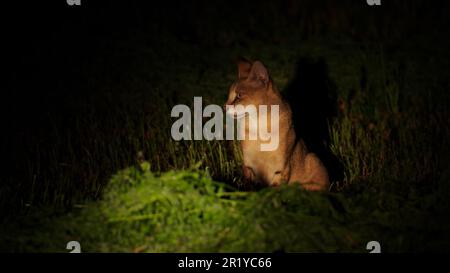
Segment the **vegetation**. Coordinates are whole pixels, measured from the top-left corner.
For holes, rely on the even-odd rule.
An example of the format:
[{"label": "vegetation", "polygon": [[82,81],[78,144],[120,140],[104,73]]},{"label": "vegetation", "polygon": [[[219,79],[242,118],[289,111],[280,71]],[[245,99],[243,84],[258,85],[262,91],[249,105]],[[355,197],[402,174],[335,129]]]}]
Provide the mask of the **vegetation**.
[{"label": "vegetation", "polygon": [[[0,194],[1,216],[0,251],[66,252],[65,245],[70,240],[79,240],[83,251],[120,252],[246,251],[327,252],[366,252],[365,245],[370,240],[380,241],[383,251],[447,251],[450,247],[450,207],[449,160],[450,150],[449,86],[448,42],[444,39],[434,43],[443,34],[431,25],[424,25],[414,30],[407,27],[408,16],[402,13],[395,18],[400,25],[392,29],[390,19],[378,21],[362,12],[357,18],[368,30],[351,29],[344,16],[348,12],[336,9],[336,24],[329,24],[329,14],[311,6],[320,15],[300,21],[274,13],[274,21],[254,27],[243,14],[251,8],[245,6],[238,11],[222,9],[240,20],[224,25],[210,13],[207,18],[212,24],[187,25],[187,36],[172,29],[178,22],[169,22],[167,27],[151,25],[95,35],[89,48],[82,47],[83,59],[78,55],[66,55],[60,45],[73,38],[32,43],[39,56],[30,56],[26,63],[47,59],[47,70],[34,75],[42,85],[57,86],[54,93],[13,101],[9,114],[15,119],[2,143],[10,161],[3,176]],[[284,94],[293,79],[299,60],[306,58],[313,64],[324,62],[326,69],[322,71],[328,80],[327,95],[337,110],[328,117],[326,145],[339,167],[330,193],[311,193],[302,191],[298,185],[257,190],[242,182],[240,170],[240,155],[236,145],[225,141],[173,141],[170,136],[170,108],[179,103],[191,105],[194,96],[202,96],[204,104],[223,104],[230,85],[236,76],[234,58],[239,55],[260,59],[267,65],[277,86]],[[42,109],[32,116],[21,117],[21,106]],[[418,13],[421,1],[410,1],[403,6]],[[57,71],[62,66],[71,68],[76,80]],[[13,88],[25,88],[27,82],[18,80]],[[274,10],[268,2],[260,10]],[[187,15],[178,20],[194,21]],[[19,79],[29,74],[16,74]],[[304,18],[299,13],[292,18]]]}]

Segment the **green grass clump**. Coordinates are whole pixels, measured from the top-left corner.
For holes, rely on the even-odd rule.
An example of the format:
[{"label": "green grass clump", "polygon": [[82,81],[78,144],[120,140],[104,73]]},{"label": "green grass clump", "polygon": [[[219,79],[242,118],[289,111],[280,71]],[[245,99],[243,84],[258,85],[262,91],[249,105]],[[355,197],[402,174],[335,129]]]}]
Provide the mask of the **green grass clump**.
[{"label": "green grass clump", "polygon": [[425,250],[448,250],[448,241],[438,240],[436,234],[447,236],[445,232],[450,226],[448,222],[437,222],[435,215],[447,213],[449,208],[436,208],[437,200],[430,199],[426,202],[409,201],[387,193],[358,188],[353,189],[359,191],[358,198],[351,198],[342,193],[313,193],[302,190],[299,185],[283,186],[276,188],[269,188],[256,192],[240,192],[223,183],[213,181],[208,173],[200,171],[173,171],[157,175],[148,170],[149,164],[145,162],[139,167],[131,167],[120,172],[112,178],[101,201],[90,203],[77,210],[56,217],[54,213],[46,215],[42,210],[32,218],[28,217],[18,223],[23,229],[15,229],[11,226],[9,235],[0,239],[2,250],[36,252],[67,252],[65,245],[68,241],[75,240],[80,241],[83,252],[272,252],[276,251],[297,252],[366,252],[365,246],[371,239],[381,242],[384,251],[414,251],[418,245]]}]

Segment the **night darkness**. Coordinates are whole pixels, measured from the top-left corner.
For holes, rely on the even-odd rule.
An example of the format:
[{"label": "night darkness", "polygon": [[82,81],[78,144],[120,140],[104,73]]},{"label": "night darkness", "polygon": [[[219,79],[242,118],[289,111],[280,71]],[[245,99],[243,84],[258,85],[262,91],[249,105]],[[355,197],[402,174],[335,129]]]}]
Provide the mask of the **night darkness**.
[{"label": "night darkness", "polygon": [[[382,1],[381,6],[369,6],[365,0],[341,1],[324,0],[240,1],[95,1],[81,0],[81,6],[69,6],[65,0],[19,2],[2,4],[3,83],[1,89],[1,139],[2,167],[0,189],[0,252],[68,252],[63,246],[70,240],[79,241],[85,252],[366,252],[366,242],[373,240],[380,241],[384,252],[447,252],[450,247],[450,114],[450,62],[450,6],[447,1],[398,0]],[[264,62],[275,84],[291,107],[296,134],[322,161],[329,173],[331,185],[326,193],[307,192],[294,185],[272,188],[250,183],[243,177],[240,152],[231,140],[174,141],[169,134],[174,120],[169,114],[176,104],[193,105],[194,96],[201,96],[204,104],[224,105],[229,88],[237,76],[236,62],[240,56]],[[281,226],[276,234],[270,231]]]}]

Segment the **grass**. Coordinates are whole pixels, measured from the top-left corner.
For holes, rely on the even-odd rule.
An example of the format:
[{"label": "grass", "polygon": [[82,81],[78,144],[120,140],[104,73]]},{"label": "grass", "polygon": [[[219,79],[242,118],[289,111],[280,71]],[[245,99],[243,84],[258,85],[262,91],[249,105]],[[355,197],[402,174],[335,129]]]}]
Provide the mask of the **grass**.
[{"label": "grass", "polygon": [[[104,252],[260,251],[313,252],[366,252],[365,245],[370,240],[380,240],[383,251],[448,251],[450,243],[448,218],[450,190],[449,153],[450,125],[447,90],[450,86],[446,76],[450,71],[446,41],[430,43],[434,36],[424,38],[419,35],[399,41],[400,31],[392,28],[390,34],[368,31],[363,43],[347,33],[336,36],[309,29],[307,23],[302,23],[307,30],[282,29],[272,38],[254,28],[251,39],[241,32],[200,26],[199,44],[192,43],[170,31],[160,30],[158,38],[148,38],[144,32],[122,37],[101,37],[94,39],[85,61],[76,62],[77,56],[68,56],[66,62],[80,64],[79,82],[63,78],[56,83],[64,95],[57,94],[59,103],[26,119],[15,118],[17,128],[2,143],[11,156],[11,165],[3,175],[0,193],[1,220],[0,251],[65,252],[65,243],[71,240],[80,240],[83,251]],[[249,190],[241,178],[238,146],[226,141],[173,141],[170,136],[170,107],[180,103],[191,105],[194,96],[202,96],[204,104],[224,104],[228,88],[236,74],[233,58],[240,55],[261,59],[268,67],[280,90],[284,90],[292,78],[297,60],[303,57],[326,60],[331,81],[336,87],[337,115],[329,119],[329,148],[342,166],[343,178],[333,181],[333,192],[320,194],[304,192],[297,186],[285,186],[275,189]],[[378,41],[384,34],[395,40]],[[37,51],[46,47],[36,43]],[[229,29],[240,28],[234,22]],[[44,84],[56,79],[43,79]]]},{"label": "grass", "polygon": [[[41,251],[50,252],[66,252],[64,243],[73,240],[80,241],[83,252],[281,252],[366,252],[365,245],[372,240],[379,240],[385,252],[415,251],[418,247],[424,251],[435,251],[447,248],[448,230],[450,224],[442,218],[435,218],[436,213],[448,214],[448,208],[433,208],[435,196],[426,196],[422,201],[394,196],[380,198],[381,194],[368,187],[359,190],[358,195],[346,193],[329,193],[321,194],[305,192],[298,186],[285,186],[275,189],[266,189],[255,192],[244,192],[212,180],[207,172],[194,170],[176,171],[155,175],[148,170],[149,162],[144,162],[139,166],[122,170],[111,179],[101,201],[91,202],[55,219],[54,212],[40,212],[33,214],[36,228],[15,238],[14,231],[7,240],[2,241],[2,245],[10,247],[8,251],[27,252]],[[423,226],[424,221],[431,226]]]}]

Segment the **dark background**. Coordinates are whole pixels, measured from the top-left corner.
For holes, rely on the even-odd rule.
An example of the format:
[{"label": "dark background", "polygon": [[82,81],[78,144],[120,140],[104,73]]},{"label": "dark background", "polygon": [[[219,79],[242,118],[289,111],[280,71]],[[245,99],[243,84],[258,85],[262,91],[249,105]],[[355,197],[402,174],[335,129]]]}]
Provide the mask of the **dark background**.
[{"label": "dark background", "polygon": [[[155,1],[145,4],[140,1],[82,1],[81,6],[68,6],[65,1],[10,1],[2,5],[2,33],[4,77],[1,102],[3,131],[2,142],[3,155],[6,159],[4,174],[13,181],[22,176],[25,162],[38,152],[26,146],[30,142],[42,142],[49,147],[54,142],[52,128],[63,131],[74,124],[70,120],[84,114],[91,106],[106,116],[112,106],[105,104],[105,93],[118,100],[125,93],[117,87],[104,90],[98,86],[107,85],[120,85],[130,79],[138,62],[145,61],[156,65],[147,67],[149,81],[165,79],[171,81],[178,76],[170,73],[156,75],[155,66],[173,67],[182,63],[187,67],[199,67],[200,74],[217,65],[227,66],[232,71],[236,57],[234,48],[252,48],[255,41],[272,44],[301,43],[317,37],[327,37],[332,41],[346,38],[356,44],[385,44],[388,51],[396,51],[405,43],[412,47],[417,39],[423,48],[428,43],[440,43],[443,49],[448,43],[449,4],[445,1],[383,1],[381,6],[368,6],[365,1],[331,1],[285,0],[276,2],[266,1]],[[291,101],[301,101],[294,109],[303,120],[300,124],[316,124],[315,120],[301,114],[316,106],[306,101],[313,99],[320,103],[319,119],[324,120],[335,115],[337,106],[336,93],[331,99],[312,93],[305,98],[295,92],[295,88],[310,88],[315,84],[321,85],[320,89],[330,89],[326,60],[318,63],[305,58],[296,65],[304,72],[290,83],[294,93],[287,91]],[[134,41],[156,51],[155,55],[143,57],[132,55]],[[169,48],[176,52],[176,42],[197,49],[195,52],[181,52],[176,56],[156,49]],[[303,136],[309,143],[318,140],[317,135],[326,138],[326,122],[316,125],[316,134]],[[214,52],[217,48],[231,50],[227,59],[214,59]],[[184,91],[180,90],[172,94],[171,101],[177,102]],[[316,143],[312,143],[324,157],[331,157]],[[332,167],[338,178],[343,176],[340,167]],[[47,161],[52,159],[43,159],[44,170]],[[360,84],[366,84],[363,75]],[[125,161],[118,166],[126,166]],[[148,89],[147,95],[154,91]],[[189,60],[184,59],[188,53]]]}]

